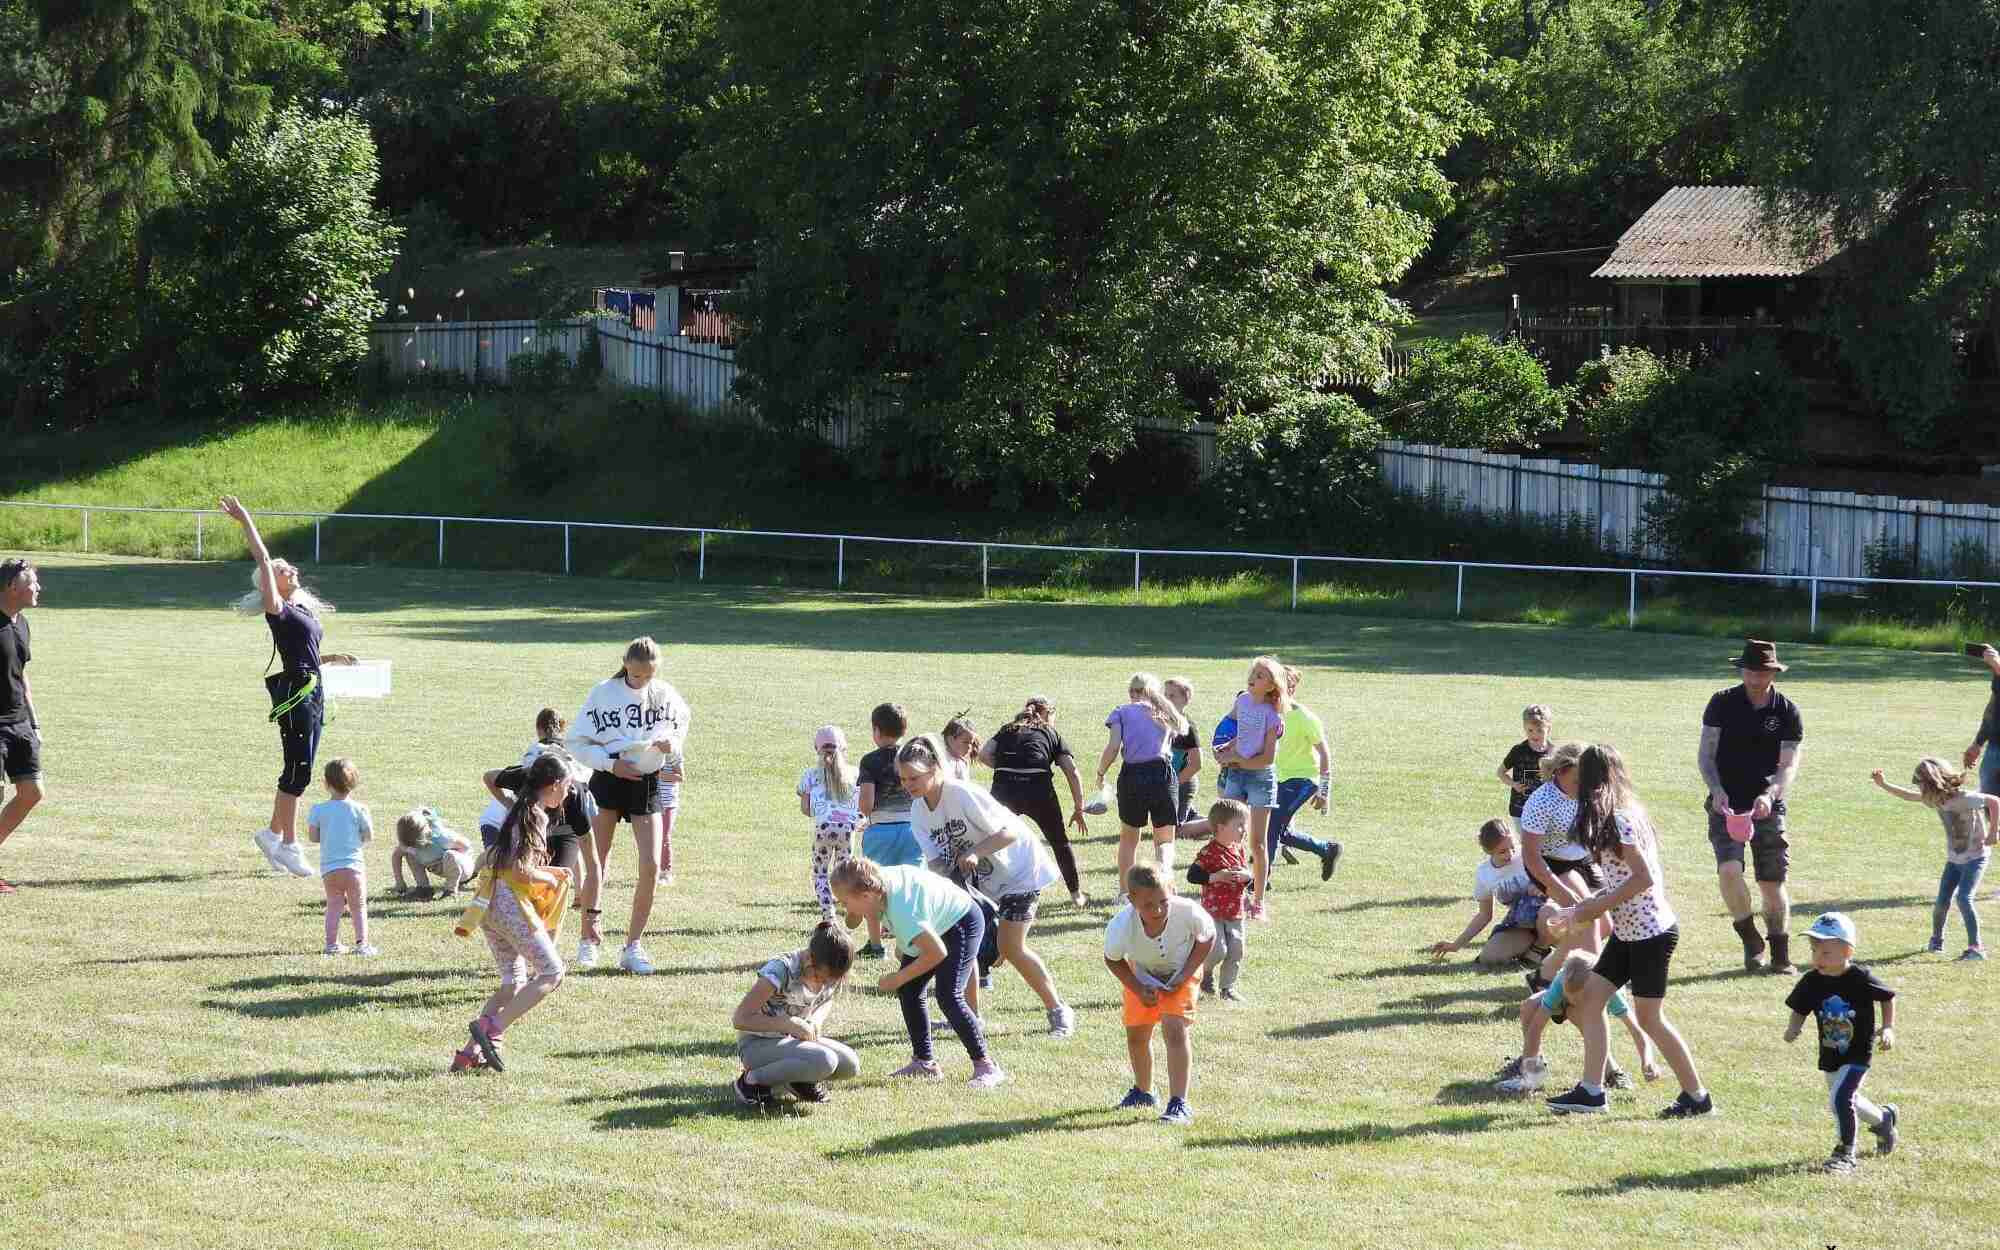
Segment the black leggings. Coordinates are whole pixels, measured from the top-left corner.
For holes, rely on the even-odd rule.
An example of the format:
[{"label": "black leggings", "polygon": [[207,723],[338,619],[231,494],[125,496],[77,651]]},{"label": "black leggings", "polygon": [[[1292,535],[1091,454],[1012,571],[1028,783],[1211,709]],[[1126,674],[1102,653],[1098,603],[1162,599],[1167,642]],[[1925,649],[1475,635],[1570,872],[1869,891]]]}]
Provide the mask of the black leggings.
[{"label": "black leggings", "polygon": [[[324,705],[321,691],[315,689],[311,695],[277,718],[283,754],[283,767],[277,785],[279,791],[296,798],[304,795],[312,780],[311,776],[323,725]],[[277,674],[267,680],[267,690],[272,694],[274,708],[288,700],[298,687],[290,674]]]},{"label": "black leggings", "polygon": [[[939,999],[948,1020],[973,1061],[985,1060],[987,1054],[978,1018],[972,1013],[965,999],[965,989],[983,940],[985,923],[981,909],[976,905],[969,908],[965,917],[942,935],[946,956],[936,967],[904,983],[896,992],[916,1060],[927,1062],[933,1059],[929,1016],[924,1001],[924,989],[935,977],[940,987]],[[914,957],[901,956],[901,966],[906,968],[914,962]]]},{"label": "black leggings", "polygon": [[1075,855],[1067,836],[1064,818],[1051,780],[1038,786],[1032,782],[1002,781],[1004,774],[996,776],[992,794],[1006,808],[1035,822],[1047,842],[1069,892],[1073,895],[1080,891],[1080,879]]}]

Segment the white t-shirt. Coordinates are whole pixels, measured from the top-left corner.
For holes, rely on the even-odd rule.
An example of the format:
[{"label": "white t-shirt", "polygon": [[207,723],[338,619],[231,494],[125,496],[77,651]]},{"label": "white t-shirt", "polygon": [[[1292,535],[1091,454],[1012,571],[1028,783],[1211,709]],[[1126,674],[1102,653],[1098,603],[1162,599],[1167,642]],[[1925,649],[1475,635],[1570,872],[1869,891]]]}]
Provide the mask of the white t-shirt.
[{"label": "white t-shirt", "polygon": [[502,826],[509,810],[509,805],[497,799],[490,799],[488,804],[479,817],[479,825],[483,828],[490,827],[497,830]]},{"label": "white t-shirt", "polygon": [[1157,937],[1146,933],[1139,913],[1129,904],[1116,914],[1106,928],[1104,955],[1107,960],[1124,960],[1136,970],[1163,981],[1178,975],[1197,943],[1215,938],[1215,922],[1194,899],[1170,895],[1166,925]]},{"label": "white t-shirt", "polygon": [[947,861],[946,876],[959,857],[987,838],[1002,831],[1013,831],[1017,840],[990,856],[982,857],[974,878],[966,883],[996,900],[1015,895],[1035,894],[1059,878],[1058,870],[1039,840],[1020,817],[1005,808],[984,789],[962,780],[943,780],[934,810],[925,799],[913,798],[909,824],[927,861]]},{"label": "white t-shirt", "polygon": [[[1658,936],[1678,924],[1678,917],[1667,900],[1656,838],[1650,831],[1637,826],[1620,810],[1614,817],[1621,845],[1637,847],[1648,867],[1652,882],[1648,889],[1610,911],[1614,935],[1624,942],[1638,942]],[[1622,855],[1606,853],[1596,857],[1609,893],[1620,889],[1633,875]]]},{"label": "white t-shirt", "polygon": [[1475,872],[1474,900],[1480,902],[1492,899],[1505,908],[1525,897],[1539,893],[1539,888],[1528,872],[1521,856],[1515,854],[1504,867],[1494,865],[1490,856],[1480,859]]},{"label": "white t-shirt", "polygon": [[1540,835],[1540,849],[1544,857],[1578,863],[1588,858],[1588,852],[1573,841],[1571,833],[1578,809],[1577,801],[1564,793],[1559,785],[1552,781],[1544,783],[1529,795],[1518,820],[1523,833],[1534,833]]},{"label": "white t-shirt", "polygon": [[845,776],[848,792],[846,799],[835,799],[827,788],[821,766],[816,763],[805,768],[798,785],[797,793],[807,798],[811,809],[811,817],[815,824],[843,823],[850,826],[858,826],[861,820],[858,804],[858,787],[855,768],[847,767]]}]

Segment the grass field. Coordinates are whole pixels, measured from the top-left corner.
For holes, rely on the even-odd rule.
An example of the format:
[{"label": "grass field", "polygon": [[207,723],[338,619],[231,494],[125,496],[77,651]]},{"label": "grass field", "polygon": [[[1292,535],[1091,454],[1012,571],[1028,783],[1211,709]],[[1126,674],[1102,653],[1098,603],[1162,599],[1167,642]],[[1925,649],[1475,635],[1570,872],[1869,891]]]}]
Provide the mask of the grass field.
[{"label": "grass field", "polygon": [[[572,711],[634,633],[654,633],[696,715],[676,886],[663,894],[648,938],[660,975],[579,974],[513,1031],[506,1075],[448,1078],[442,1067],[494,977],[483,951],[450,935],[455,906],[391,900],[384,845],[369,868],[379,961],[322,957],[317,884],[267,877],[247,835],[264,822],[278,757],[258,679],[269,645],[260,623],[224,612],[245,567],[54,556],[45,562],[34,666],[52,798],[0,852],[6,939],[7,1135],[15,1144],[0,1195],[0,1241],[25,1247],[792,1246],[1824,1246],[1990,1246],[1983,1187],[2000,1085],[1986,1058],[1990,971],[1921,954],[1941,854],[1936,820],[1871,789],[1866,770],[1962,748],[1985,694],[1961,660],[1872,650],[1787,647],[1808,736],[1795,806],[1797,928],[1835,904],[1860,922],[1865,957],[1901,991],[1898,1052],[1880,1057],[1868,1092],[1903,1107],[1905,1146],[1844,1182],[1811,1174],[1833,1136],[1810,1044],[1783,1045],[1785,981],[1745,977],[1712,884],[1692,760],[1702,700],[1730,678],[1719,641],[1556,628],[1055,604],[926,601],[475,573],[323,568],[331,647],[395,661],[394,697],[339,706],[324,751],[356,759],[380,829],[405,807],[433,801],[468,828],[483,801],[478,771],[516,758],[543,703]],[[1035,690],[1057,698],[1060,724],[1091,755],[1134,667],[1192,676],[1202,721],[1213,721],[1250,651],[1270,648],[1300,666],[1337,751],[1334,809],[1309,825],[1347,844],[1331,886],[1303,867],[1279,875],[1271,924],[1253,927],[1241,1006],[1204,1004],[1196,1037],[1195,1126],[1182,1132],[1107,1109],[1128,1084],[1113,984],[1097,953],[1106,910],[1074,911],[1052,889],[1035,941],[1082,1020],[1072,1041],[1043,1038],[1039,1003],[1004,969],[988,1014],[1010,1086],[974,1096],[962,1050],[942,1040],[948,1084],[898,1089],[882,1075],[908,1058],[894,1002],[864,988],[842,998],[831,1030],[860,1049],[865,1075],[812,1112],[747,1117],[727,1095],[736,1068],[728,1014],[761,960],[793,947],[812,918],[806,831],[791,794],[815,724],[834,719],[860,735],[871,704],[895,697],[928,729],[967,705],[989,727]],[[1722,1109],[1707,1122],[1657,1122],[1670,1087],[1616,1096],[1612,1117],[1572,1123],[1488,1092],[1487,1074],[1518,1047],[1518,979],[1428,962],[1418,951],[1464,924],[1478,820],[1505,808],[1491,775],[1529,700],[1553,704],[1560,733],[1618,743],[1665,830],[1668,881],[1685,929],[1669,1002]],[[1082,850],[1092,894],[1112,893],[1113,830],[1098,822]],[[1574,1078],[1580,1045],[1573,1030],[1551,1032],[1552,1079]],[[614,853],[610,932],[628,901],[630,845]]]}]

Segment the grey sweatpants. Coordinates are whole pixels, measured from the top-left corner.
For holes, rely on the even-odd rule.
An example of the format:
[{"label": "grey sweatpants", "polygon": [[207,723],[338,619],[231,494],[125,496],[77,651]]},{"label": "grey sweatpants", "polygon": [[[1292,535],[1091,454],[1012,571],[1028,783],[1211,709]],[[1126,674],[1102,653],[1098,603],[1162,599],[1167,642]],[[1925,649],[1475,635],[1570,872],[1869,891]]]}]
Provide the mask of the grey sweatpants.
[{"label": "grey sweatpants", "polygon": [[1204,964],[1203,971],[1204,982],[1213,977],[1218,963],[1221,969],[1218,987],[1224,990],[1232,989],[1237,981],[1245,950],[1245,938],[1244,923],[1240,918],[1231,920],[1217,918],[1213,920],[1217,932],[1214,944]]},{"label": "grey sweatpants", "polygon": [[775,1086],[793,1083],[812,1083],[856,1077],[860,1069],[858,1056],[852,1049],[839,1042],[823,1038],[814,1042],[803,1042],[791,1037],[764,1037],[747,1035],[739,1038],[739,1055],[751,1083],[766,1086]]}]

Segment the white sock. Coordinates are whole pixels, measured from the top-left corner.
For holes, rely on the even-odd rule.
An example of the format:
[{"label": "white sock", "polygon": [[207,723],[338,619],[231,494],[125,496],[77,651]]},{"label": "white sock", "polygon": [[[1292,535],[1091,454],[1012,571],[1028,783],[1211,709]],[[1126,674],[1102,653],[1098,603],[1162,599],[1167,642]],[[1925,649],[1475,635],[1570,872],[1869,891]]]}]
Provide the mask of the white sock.
[{"label": "white sock", "polygon": [[1604,1092],[1602,1085],[1588,1082],[1581,1082],[1580,1085],[1584,1092],[1593,1096],[1602,1096]]}]

